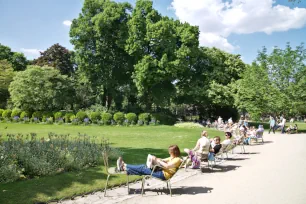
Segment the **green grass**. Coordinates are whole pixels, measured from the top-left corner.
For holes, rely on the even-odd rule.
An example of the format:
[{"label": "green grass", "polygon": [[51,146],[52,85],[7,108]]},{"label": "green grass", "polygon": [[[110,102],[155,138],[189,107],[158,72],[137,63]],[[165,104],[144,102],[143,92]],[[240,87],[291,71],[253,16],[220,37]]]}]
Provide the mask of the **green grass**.
[{"label": "green grass", "polygon": [[[59,125],[20,124],[8,123],[0,123],[0,132],[4,135],[7,133],[21,133],[25,134],[33,132],[38,134],[38,137],[47,137],[48,133],[53,132],[60,134],[70,134],[75,137],[78,133],[85,133],[91,136],[103,137],[109,139],[112,146],[119,148],[123,153],[123,157],[126,163],[139,164],[145,163],[146,158],[149,153],[161,158],[169,156],[167,148],[172,144],[177,144],[183,153],[183,148],[193,148],[203,129],[187,129],[168,126],[121,127],[99,126],[81,126]],[[98,190],[103,189],[106,179],[106,175],[101,165],[97,167],[88,169],[83,171],[62,173],[57,175],[32,179],[5,184],[0,184],[0,203],[25,203],[45,202],[52,200],[57,200]],[[118,175],[110,178],[110,185],[118,185],[127,181],[125,175]],[[212,129],[208,129],[210,138],[219,134],[223,139],[224,133]],[[136,176],[131,179],[139,179]]]}]

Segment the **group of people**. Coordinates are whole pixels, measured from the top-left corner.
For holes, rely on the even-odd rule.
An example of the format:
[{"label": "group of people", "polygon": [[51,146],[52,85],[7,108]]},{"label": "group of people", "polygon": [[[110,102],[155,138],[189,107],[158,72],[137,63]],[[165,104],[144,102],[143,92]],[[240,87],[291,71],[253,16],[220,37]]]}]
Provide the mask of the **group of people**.
[{"label": "group of people", "polygon": [[[290,125],[287,129],[286,126],[286,120],[284,116],[282,115],[279,119],[279,120],[276,119],[272,116],[270,116],[269,125],[270,123],[269,135],[271,131],[272,130],[275,135],[275,130],[280,129],[282,134],[286,133],[290,133],[296,131],[297,131],[298,127],[296,123],[294,126]],[[295,120],[291,119],[290,121],[291,123]]]},{"label": "group of people", "polygon": [[[152,175],[152,176],[163,180],[167,180],[173,176],[178,169],[181,164],[182,160],[180,157],[180,148],[176,145],[172,145],[168,147],[169,157],[164,159],[158,158],[154,156],[150,157],[152,163],[161,167],[152,173],[153,169],[149,167],[145,164],[139,165],[133,165],[125,163],[121,157],[118,158],[117,163],[116,171],[125,171],[129,175]],[[210,159],[210,160],[214,159],[215,154],[219,152],[222,146],[231,144],[231,139],[232,135],[231,132],[225,132],[226,139],[221,143],[221,137],[217,136],[210,140],[208,137],[207,131],[202,131],[201,136],[198,140],[194,148],[192,149],[183,149],[188,155],[187,164],[190,163],[192,168],[200,168],[201,157],[204,155],[208,155],[206,159]],[[185,166],[187,169],[187,165]]]}]

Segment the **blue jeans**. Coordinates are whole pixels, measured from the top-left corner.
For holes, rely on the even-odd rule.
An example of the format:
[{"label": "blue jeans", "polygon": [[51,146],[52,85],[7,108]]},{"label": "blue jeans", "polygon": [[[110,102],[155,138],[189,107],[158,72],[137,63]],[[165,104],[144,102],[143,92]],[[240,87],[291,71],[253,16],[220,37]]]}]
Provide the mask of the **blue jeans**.
[{"label": "blue jeans", "polygon": [[[126,170],[128,175],[151,175],[152,171],[152,169],[146,167],[148,166],[144,165],[134,165],[126,164]],[[156,171],[154,172],[153,172],[152,176],[163,180],[166,180],[164,176],[163,171]]]},{"label": "blue jeans", "polygon": [[213,152],[209,152],[208,157],[209,162],[210,161],[214,161],[215,159],[215,154]]}]

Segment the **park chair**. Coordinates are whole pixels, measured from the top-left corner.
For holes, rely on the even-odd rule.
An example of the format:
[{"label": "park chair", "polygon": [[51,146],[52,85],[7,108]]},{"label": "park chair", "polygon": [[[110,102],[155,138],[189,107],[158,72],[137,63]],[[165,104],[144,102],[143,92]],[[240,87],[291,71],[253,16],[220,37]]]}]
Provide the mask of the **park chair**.
[{"label": "park chair", "polygon": [[110,176],[113,175],[125,174],[127,176],[127,180],[126,185],[127,183],[127,190],[129,195],[129,175],[127,175],[125,171],[117,172],[115,171],[115,167],[113,167],[109,168],[108,160],[109,156],[108,155],[108,151],[103,151],[103,156],[102,154],[104,165],[104,166],[107,176],[107,178],[104,190],[104,198],[106,195],[106,193],[109,180]]},{"label": "park chair", "polygon": [[151,175],[147,175],[143,176],[142,183],[142,187],[141,185],[142,191],[142,197],[144,193],[144,188],[146,179],[152,178],[165,182],[167,185],[168,190],[169,188],[170,196],[172,196],[171,186],[171,182],[172,178],[176,175],[178,171],[186,162],[188,158],[189,157],[184,157],[186,158],[183,158],[181,163],[179,167],[177,169],[173,176],[167,180],[163,180],[152,176],[152,175],[156,168],[162,168],[161,166],[157,165],[154,166],[152,171]]},{"label": "park chair", "polygon": [[250,140],[250,144],[249,144],[250,146],[252,144],[252,140],[255,140],[257,144],[260,139],[261,141],[261,143],[264,144],[263,133],[265,132],[263,130],[261,131],[257,131],[256,133],[256,137],[251,137]]},{"label": "park chair", "polygon": [[[224,155],[226,148],[230,145],[222,145],[221,149],[220,150],[217,154],[214,155],[214,160],[208,160],[209,167],[210,165],[213,169],[213,166],[216,165],[216,158],[222,160],[220,161],[224,161]],[[209,164],[213,162],[214,164],[215,165]]]}]

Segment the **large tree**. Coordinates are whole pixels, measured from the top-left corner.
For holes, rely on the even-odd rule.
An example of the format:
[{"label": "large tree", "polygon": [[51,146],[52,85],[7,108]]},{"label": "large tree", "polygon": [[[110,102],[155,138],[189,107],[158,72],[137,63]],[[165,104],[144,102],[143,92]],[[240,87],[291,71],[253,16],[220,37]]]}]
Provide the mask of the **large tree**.
[{"label": "large tree", "polygon": [[129,29],[129,37],[127,41],[126,50],[134,57],[135,67],[133,74],[133,79],[138,91],[138,95],[140,102],[144,104],[149,111],[153,103],[159,106],[163,107],[170,104],[170,99],[174,97],[176,93],[175,84],[177,80],[185,71],[189,69],[190,59],[199,45],[198,39],[199,31],[197,27],[191,26],[187,23],[183,24],[167,17],[162,17],[152,6],[152,1],[138,0],[128,23]]},{"label": "large tree", "polygon": [[129,10],[131,9],[131,5],[127,3],[118,3],[107,0],[103,1],[97,0],[85,0],[82,10],[78,18],[73,20],[70,32],[71,42],[74,46],[76,59],[79,68],[91,82],[92,89],[96,97],[97,102],[102,101],[103,105],[110,107],[111,104],[116,95],[118,95],[121,87],[129,83],[132,70],[132,63],[130,63],[130,57],[125,50],[125,44],[127,37],[128,30],[127,23],[129,16]]},{"label": "large tree", "polygon": [[74,90],[71,81],[68,76],[59,74],[61,73],[52,67],[27,66],[29,67],[26,70],[21,72],[18,72],[11,83],[9,87],[9,91],[11,96],[12,101],[15,107],[20,108],[24,110],[34,111],[38,110],[41,111],[45,111],[60,110],[65,108],[73,102],[74,98]]},{"label": "large tree", "polygon": [[239,55],[230,54],[216,48],[199,47],[196,55],[192,60],[190,68],[177,83],[178,94],[176,102],[180,104],[187,104],[194,107],[202,117],[213,117],[217,115],[220,115],[224,117],[229,117],[237,112],[233,109],[234,101],[232,94],[232,89],[233,82],[240,78],[240,73],[244,72],[245,66]]},{"label": "large tree", "polygon": [[14,52],[7,46],[5,46],[0,43],[0,60],[6,60],[11,63],[14,70],[15,71],[21,71],[25,70],[28,63],[28,62],[23,53]]},{"label": "large tree", "polygon": [[54,44],[44,52],[41,52],[41,56],[33,61],[32,64],[40,66],[46,66],[53,67],[57,69],[61,72],[61,74],[69,75],[69,76],[74,72],[73,61],[71,51],[70,51],[64,47],[58,44]]},{"label": "large tree", "polygon": [[4,108],[9,97],[9,92],[8,90],[9,86],[13,79],[14,74],[12,66],[7,60],[0,60],[0,108]]},{"label": "large tree", "polygon": [[285,49],[282,49],[275,47],[269,55],[266,48],[260,51],[257,58],[242,76],[242,80],[237,81],[237,87],[236,104],[239,109],[243,109],[251,113],[252,116],[256,118],[266,114],[283,114],[287,115],[306,114],[306,96],[305,92],[306,86],[306,67],[305,63],[306,57],[306,50],[302,44],[294,49],[288,43]]}]

